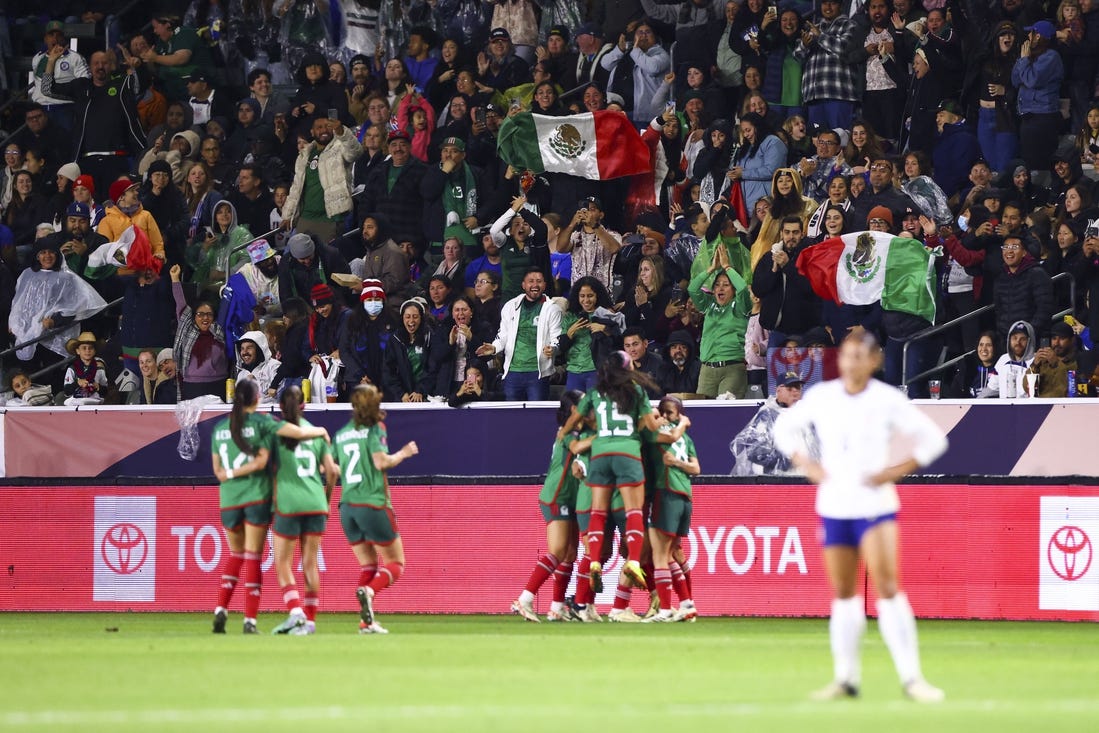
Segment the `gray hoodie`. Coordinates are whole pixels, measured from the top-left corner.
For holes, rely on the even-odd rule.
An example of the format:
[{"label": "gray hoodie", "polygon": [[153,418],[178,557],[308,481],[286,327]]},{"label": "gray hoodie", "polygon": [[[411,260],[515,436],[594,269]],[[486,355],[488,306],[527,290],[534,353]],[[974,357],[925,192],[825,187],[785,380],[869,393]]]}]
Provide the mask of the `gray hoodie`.
[{"label": "gray hoodie", "polygon": [[[999,358],[994,366],[994,373],[990,375],[986,387],[977,395],[981,398],[1013,398],[1024,394],[1024,375],[1032,362],[1036,351],[1036,342],[1034,330],[1029,322],[1020,320],[1012,324],[1005,345],[1005,353]],[[1011,353],[1010,344],[1010,334],[1020,328],[1024,329],[1028,335],[1027,346],[1021,358],[1015,359]]]}]

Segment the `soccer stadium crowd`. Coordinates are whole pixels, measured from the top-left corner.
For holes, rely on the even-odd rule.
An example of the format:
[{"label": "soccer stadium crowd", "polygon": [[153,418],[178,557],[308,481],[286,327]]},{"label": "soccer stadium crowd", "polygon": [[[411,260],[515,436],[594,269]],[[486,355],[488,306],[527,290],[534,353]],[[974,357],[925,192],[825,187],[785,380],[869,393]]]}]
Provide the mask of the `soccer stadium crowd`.
[{"label": "soccer stadium crowd", "polygon": [[[0,12],[4,107],[0,177],[0,316],[9,323],[3,367],[9,401],[154,404],[226,393],[227,380],[255,379],[269,404],[289,385],[321,386],[328,401],[345,401],[356,384],[373,384],[392,402],[548,399],[551,384],[588,391],[605,356],[621,348],[661,391],[696,397],[762,397],[780,385],[828,376],[814,356],[855,330],[871,331],[885,347],[884,379],[916,396],[987,397],[1094,395],[1099,382],[1089,326],[1099,323],[1099,232],[1095,164],[1099,151],[1099,0],[786,0],[770,6],[762,0],[248,0],[10,2]],[[501,154],[503,134],[534,134],[562,115],[575,115],[542,150],[578,167],[523,165]],[[616,178],[579,167],[584,155],[611,156],[642,144],[649,172]],[[583,121],[623,114],[641,138],[582,139]],[[885,279],[874,302],[839,302],[836,277],[856,284]],[[835,274],[821,278],[822,242],[841,252]],[[995,307],[929,338],[920,333],[988,305]],[[922,371],[964,355],[929,381]]]}]

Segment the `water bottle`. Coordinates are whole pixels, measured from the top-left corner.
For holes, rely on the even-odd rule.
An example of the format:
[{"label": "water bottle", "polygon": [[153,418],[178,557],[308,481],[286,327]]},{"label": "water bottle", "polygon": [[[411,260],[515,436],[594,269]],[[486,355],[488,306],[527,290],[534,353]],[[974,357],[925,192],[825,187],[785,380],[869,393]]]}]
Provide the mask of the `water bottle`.
[{"label": "water bottle", "polygon": [[1067,373],[1067,397],[1072,398],[1077,397],[1076,372],[1070,369]]},{"label": "water bottle", "polygon": [[1001,376],[1001,387],[1000,391],[1003,398],[1015,398],[1017,395],[1017,370],[1012,366],[1006,365]]}]

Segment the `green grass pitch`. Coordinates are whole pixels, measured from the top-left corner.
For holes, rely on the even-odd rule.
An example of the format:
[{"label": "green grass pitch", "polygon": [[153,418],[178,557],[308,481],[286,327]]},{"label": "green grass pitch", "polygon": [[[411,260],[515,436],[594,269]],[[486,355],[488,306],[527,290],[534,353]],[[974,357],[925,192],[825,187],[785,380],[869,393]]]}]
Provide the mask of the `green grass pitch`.
[{"label": "green grass pitch", "polygon": [[[1092,624],[945,622],[920,622],[925,675],[948,692],[946,704],[924,708],[903,700],[889,658],[872,622],[865,643],[862,699],[826,704],[806,702],[806,693],[829,680],[831,668],[824,620],[750,619],[701,619],[694,625],[530,624],[513,617],[381,616],[390,636],[358,636],[355,616],[321,613],[315,637],[241,636],[239,613],[231,616],[228,636],[212,636],[209,616],[194,614],[4,614],[0,619],[0,731],[296,731],[676,731],[935,731],[1086,731],[1099,729],[1099,635]],[[260,631],[269,631],[283,617],[265,614]]]}]

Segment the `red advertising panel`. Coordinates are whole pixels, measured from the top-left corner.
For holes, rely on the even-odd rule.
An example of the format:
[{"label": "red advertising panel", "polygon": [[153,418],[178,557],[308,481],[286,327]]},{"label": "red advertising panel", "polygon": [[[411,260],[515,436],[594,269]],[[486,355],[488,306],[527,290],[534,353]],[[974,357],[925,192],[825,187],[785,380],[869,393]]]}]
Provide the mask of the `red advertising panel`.
[{"label": "red advertising panel", "polygon": [[[212,609],[219,581],[219,562],[228,550],[218,519],[216,486],[148,487],[0,487],[0,512],[6,528],[0,535],[0,610],[101,610],[195,611]],[[1099,491],[1093,487],[967,486],[910,486],[902,488],[903,581],[918,615],[923,617],[1099,620],[1099,562],[1094,557],[1099,536]],[[535,486],[407,486],[395,488],[396,509],[406,550],[407,572],[398,584],[378,597],[379,612],[473,613],[504,612],[520,591],[544,544],[544,527],[537,507]],[[829,596],[819,557],[816,519],[812,512],[813,488],[803,486],[699,486],[696,491],[693,528],[685,549],[691,560],[696,601],[703,615],[824,615],[829,611]],[[359,572],[333,513],[322,549],[322,610],[357,611],[354,590]],[[265,609],[281,608],[269,549],[264,557]],[[609,563],[608,588],[599,600],[601,609],[612,601],[617,557]],[[540,612],[548,608],[548,584],[536,604]]]}]

